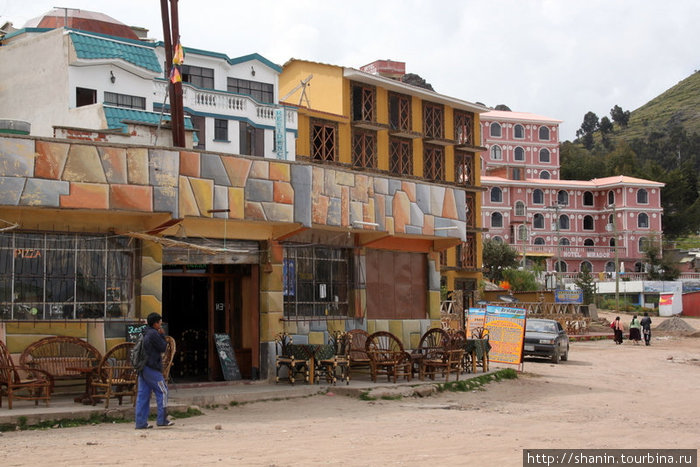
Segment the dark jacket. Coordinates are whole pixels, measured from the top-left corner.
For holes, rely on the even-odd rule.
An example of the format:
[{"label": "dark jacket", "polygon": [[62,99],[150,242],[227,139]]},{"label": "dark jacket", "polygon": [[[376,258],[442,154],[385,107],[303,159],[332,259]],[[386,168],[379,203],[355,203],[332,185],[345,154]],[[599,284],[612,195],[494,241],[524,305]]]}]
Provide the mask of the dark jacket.
[{"label": "dark jacket", "polygon": [[643,329],[648,330],[652,329],[651,328],[652,320],[651,321],[650,317],[647,316],[643,318],[642,317],[641,323],[640,323]]},{"label": "dark jacket", "polygon": [[167,346],[165,336],[160,334],[157,330],[151,327],[148,327],[145,332],[144,337],[144,349],[147,355],[146,366],[159,371],[162,371],[162,355],[165,351]]}]

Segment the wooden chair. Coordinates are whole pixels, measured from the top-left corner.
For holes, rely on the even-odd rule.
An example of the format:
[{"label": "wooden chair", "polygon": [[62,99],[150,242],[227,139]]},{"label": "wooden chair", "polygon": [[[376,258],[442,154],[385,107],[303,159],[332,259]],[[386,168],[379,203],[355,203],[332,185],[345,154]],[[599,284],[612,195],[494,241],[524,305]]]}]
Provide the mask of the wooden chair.
[{"label": "wooden chair", "polygon": [[369,358],[366,351],[366,342],[369,335],[364,329],[354,329],[347,332],[350,338],[349,361],[349,365],[350,369],[355,368],[369,368]]},{"label": "wooden chair", "polygon": [[318,349],[315,357],[316,359],[316,381],[319,382],[321,377],[325,377],[328,383],[335,385],[339,376],[341,381],[345,381],[348,385],[350,381],[349,369],[350,335],[347,333],[336,332],[329,340],[329,344]]},{"label": "wooden chair", "polygon": [[466,332],[462,330],[458,330],[450,333],[450,349],[462,349],[464,352],[463,352],[461,364],[462,370],[464,373],[471,371],[471,353],[465,352],[467,338],[466,337]]},{"label": "wooden chair", "polygon": [[[37,369],[32,369],[20,366],[15,366],[11,356],[4,342],[0,341],[0,407],[2,407],[2,398],[3,394],[7,395],[8,401],[8,410],[12,410],[13,399],[24,400],[34,400],[36,406],[40,400],[44,400],[48,407],[53,385],[51,375],[44,371]],[[22,391],[18,394],[17,395],[17,391]]]},{"label": "wooden chair", "polygon": [[365,349],[369,358],[370,374],[373,382],[376,382],[378,375],[386,375],[388,380],[396,383],[399,377],[403,377],[410,382],[412,375],[412,361],[410,355],[405,351],[402,343],[396,336],[389,332],[383,331],[378,331],[368,336]]},{"label": "wooden chair", "polygon": [[170,336],[166,336],[166,350],[162,356],[162,373],[164,378],[166,382],[170,382],[170,370],[173,364],[174,358],[176,351],[176,342],[174,338]]},{"label": "wooden chair", "polygon": [[413,372],[420,374],[422,364],[422,360],[429,359],[442,358],[442,354],[446,349],[450,341],[449,335],[445,330],[438,328],[431,328],[422,335],[419,342],[418,348],[413,350],[411,354],[413,362]]},{"label": "wooden chair", "polygon": [[427,331],[421,338],[417,351],[421,352],[421,357],[419,361],[419,376],[422,381],[428,375],[432,380],[438,373],[445,376],[446,381],[449,381],[449,377],[450,373],[455,373],[458,381],[462,365],[463,349],[457,348],[452,348],[452,340],[449,335],[444,329],[434,328]]},{"label": "wooden chair", "polygon": [[287,380],[293,385],[296,379],[296,375],[301,374],[304,376],[304,381],[309,381],[310,359],[312,357],[304,346],[294,345],[291,336],[285,333],[281,333],[276,338],[276,348],[277,352],[276,361],[276,384],[280,381],[279,371],[284,366],[287,370]]},{"label": "wooden chair", "polygon": [[109,408],[109,402],[111,398],[118,398],[120,406],[124,396],[131,396],[133,406],[135,404],[138,375],[131,363],[130,356],[135,343],[131,342],[125,342],[115,346],[105,354],[96,371],[91,382],[91,393],[90,398],[94,406],[100,398],[105,400],[105,408]]}]

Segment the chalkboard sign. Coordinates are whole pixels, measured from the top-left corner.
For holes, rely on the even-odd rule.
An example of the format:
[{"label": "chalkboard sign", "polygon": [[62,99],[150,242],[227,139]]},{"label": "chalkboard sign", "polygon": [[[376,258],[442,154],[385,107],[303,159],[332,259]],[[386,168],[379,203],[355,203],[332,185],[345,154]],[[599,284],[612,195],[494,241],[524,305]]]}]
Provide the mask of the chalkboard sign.
[{"label": "chalkboard sign", "polygon": [[[125,330],[125,334],[127,342],[136,342],[140,336],[148,326],[146,323],[132,323],[126,325]],[[162,323],[162,326],[166,335],[168,334],[167,323]]]},{"label": "chalkboard sign", "polygon": [[228,381],[242,379],[241,374],[230,339],[229,334],[218,334],[218,333],[214,335],[215,337],[215,343],[221,366],[224,379]]}]

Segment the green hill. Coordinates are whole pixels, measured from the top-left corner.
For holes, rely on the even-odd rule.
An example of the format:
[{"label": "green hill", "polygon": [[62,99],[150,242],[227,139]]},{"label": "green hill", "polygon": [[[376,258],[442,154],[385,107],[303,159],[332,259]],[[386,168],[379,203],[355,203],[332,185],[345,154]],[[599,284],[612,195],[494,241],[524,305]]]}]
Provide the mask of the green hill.
[{"label": "green hill", "polygon": [[680,126],[689,134],[700,134],[700,72],[698,71],[642,106],[631,112],[627,128],[619,128],[616,124],[612,139],[622,139],[628,141],[636,139],[645,139],[653,133],[667,133],[671,128]]}]

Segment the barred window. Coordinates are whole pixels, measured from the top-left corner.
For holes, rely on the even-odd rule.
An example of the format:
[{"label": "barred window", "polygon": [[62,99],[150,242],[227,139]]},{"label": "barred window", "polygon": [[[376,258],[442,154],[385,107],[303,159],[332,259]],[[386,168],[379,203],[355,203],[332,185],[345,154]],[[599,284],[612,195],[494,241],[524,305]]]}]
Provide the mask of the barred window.
[{"label": "barred window", "polygon": [[71,234],[25,233],[5,233],[0,236],[0,320],[85,319],[123,318],[133,315],[133,276],[135,256],[135,248],[126,237]]},{"label": "barred window", "polygon": [[290,319],[320,318],[333,317],[347,317],[351,314],[350,299],[352,287],[353,270],[352,266],[353,250],[348,248],[335,248],[320,246],[296,246],[288,243],[284,248],[283,273],[284,317]]},{"label": "barred window", "polygon": [[352,151],[353,159],[353,167],[360,168],[377,168],[377,163],[376,132],[365,131],[361,130],[353,130],[353,137]]},{"label": "barred window", "polygon": [[424,103],[423,112],[423,117],[424,133],[427,138],[435,138],[439,139],[443,138],[444,130],[444,111],[442,105],[428,103]]},{"label": "barred window", "polygon": [[329,122],[315,121],[312,123],[311,138],[311,158],[316,160],[325,161],[335,161],[336,155],[336,128],[335,124]]},{"label": "barred window", "polygon": [[393,93],[389,93],[389,120],[391,128],[395,130],[412,130],[411,119],[411,98],[405,95]]},{"label": "barred window", "polygon": [[376,105],[375,100],[375,91],[374,87],[360,84],[358,83],[353,83],[352,88],[352,101],[353,121],[376,121],[375,112]]},{"label": "barred window", "polygon": [[444,151],[442,147],[438,146],[425,145],[424,152],[424,178],[435,181],[443,181],[445,177],[444,155]]},{"label": "barred window", "polygon": [[413,172],[412,158],[413,160],[412,149],[412,142],[408,140],[396,138],[391,138],[390,143],[390,172],[399,175],[411,175]]},{"label": "barred window", "polygon": [[459,151],[455,153],[455,183],[465,186],[475,185],[474,174],[475,170],[474,165],[474,155],[470,153],[466,153]]},{"label": "barred window", "polygon": [[473,130],[473,113],[455,111],[454,119],[455,125],[455,138],[460,145],[474,145]]}]

